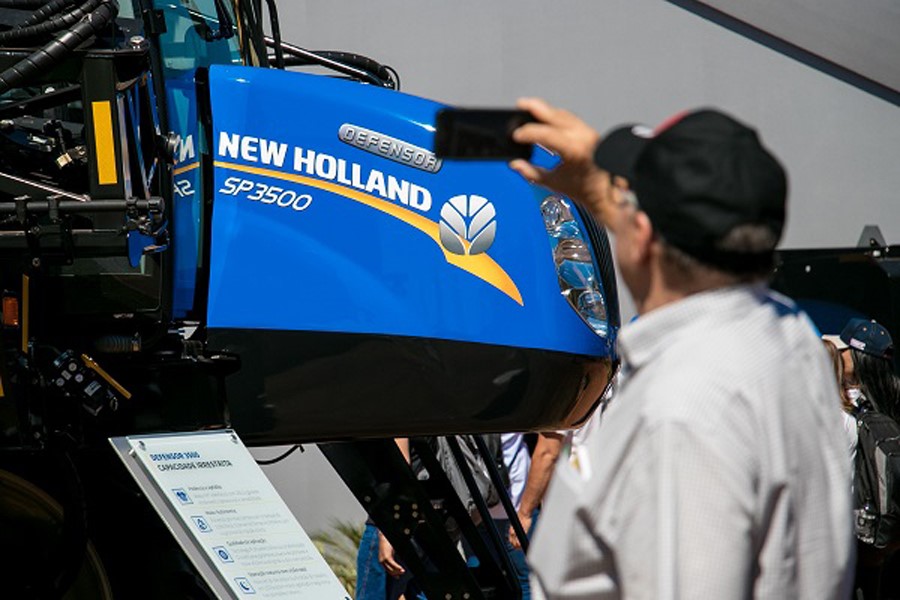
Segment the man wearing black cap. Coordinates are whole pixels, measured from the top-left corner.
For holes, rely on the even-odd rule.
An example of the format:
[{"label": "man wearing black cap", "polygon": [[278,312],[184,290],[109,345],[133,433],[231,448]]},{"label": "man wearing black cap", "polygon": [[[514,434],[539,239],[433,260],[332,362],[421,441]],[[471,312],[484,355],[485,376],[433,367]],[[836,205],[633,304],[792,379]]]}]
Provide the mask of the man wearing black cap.
[{"label": "man wearing black cap", "polygon": [[561,599],[632,598],[844,598],[849,592],[853,556],[848,464],[834,378],[819,339],[806,318],[788,300],[771,295],[764,282],[784,225],[787,187],[784,170],[751,129],[717,110],[700,110],[676,116],[654,130],[632,126],[620,127],[603,138],[572,114],[530,98],[519,103],[538,120],[515,131],[516,141],[540,144],[559,155],[561,162],[550,171],[520,160],[510,165],[524,176],[581,202],[614,234],[617,266],[635,301],[641,318],[620,330],[618,349],[624,364],[621,389],[589,442],[589,479],[562,465],[557,469],[529,557],[534,597]]}]

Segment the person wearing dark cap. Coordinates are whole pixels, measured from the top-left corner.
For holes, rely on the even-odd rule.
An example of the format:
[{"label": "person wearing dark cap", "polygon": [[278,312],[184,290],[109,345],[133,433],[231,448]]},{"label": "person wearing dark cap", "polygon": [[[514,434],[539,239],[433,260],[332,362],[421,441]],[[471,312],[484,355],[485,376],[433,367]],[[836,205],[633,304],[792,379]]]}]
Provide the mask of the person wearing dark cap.
[{"label": "person wearing dark cap", "polygon": [[[894,346],[890,334],[885,327],[873,320],[854,318],[848,321],[839,335],[822,336],[835,345],[840,355],[843,368],[841,376],[845,389],[845,395],[851,399],[857,411],[874,410],[885,414],[898,422],[898,403],[900,399],[900,381],[893,369]],[[863,599],[896,597],[898,589],[895,580],[899,561],[896,547],[879,548],[860,540],[857,549],[857,563],[853,597]]]},{"label": "person wearing dark cap", "polygon": [[900,381],[894,371],[892,362],[894,354],[893,341],[887,329],[876,321],[859,318],[849,319],[837,340],[831,338],[841,352],[844,368],[844,380],[848,382],[878,411],[888,415],[896,421],[900,421]]},{"label": "person wearing dark cap", "polygon": [[584,204],[614,235],[617,267],[635,301],[640,318],[621,329],[618,349],[624,363],[619,393],[588,441],[589,478],[571,469],[557,467],[530,553],[533,597],[559,599],[656,598],[846,598],[852,582],[853,542],[848,462],[840,418],[833,404],[838,389],[816,331],[791,302],[770,292],[765,284],[785,222],[787,179],[781,164],[762,144],[754,130],[718,110],[705,109],[678,115],[655,129],[627,125],[603,137],[572,114],[532,98],[518,103],[537,120],[514,131],[515,141],[540,144],[560,156],[559,164],[548,170],[522,160],[510,164],[520,174]]}]

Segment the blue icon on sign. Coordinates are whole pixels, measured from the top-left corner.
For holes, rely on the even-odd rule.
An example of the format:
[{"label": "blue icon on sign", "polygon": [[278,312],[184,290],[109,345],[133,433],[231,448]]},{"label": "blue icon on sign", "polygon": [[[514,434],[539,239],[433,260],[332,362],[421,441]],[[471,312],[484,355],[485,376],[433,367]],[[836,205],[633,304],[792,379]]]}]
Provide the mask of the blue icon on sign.
[{"label": "blue icon on sign", "polygon": [[221,546],[212,548],[221,561],[228,563],[234,562],[233,558],[225,547]]},{"label": "blue icon on sign", "polygon": [[172,490],[172,491],[181,504],[185,505],[186,504],[193,504],[192,500],[188,494],[185,490],[181,488],[177,488]]},{"label": "blue icon on sign", "polygon": [[213,530],[205,518],[201,516],[192,516],[191,518],[195,524],[198,530],[202,533],[206,533]]},{"label": "blue icon on sign", "polygon": [[235,578],[235,581],[242,592],[246,594],[254,594],[256,593],[252,586],[247,578],[243,577]]}]

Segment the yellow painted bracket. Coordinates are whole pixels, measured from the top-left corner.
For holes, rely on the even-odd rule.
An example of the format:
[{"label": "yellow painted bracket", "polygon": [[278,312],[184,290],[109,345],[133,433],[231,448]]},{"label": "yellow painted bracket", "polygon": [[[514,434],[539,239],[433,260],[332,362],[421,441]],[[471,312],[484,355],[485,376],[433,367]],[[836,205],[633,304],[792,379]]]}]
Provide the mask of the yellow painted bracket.
[{"label": "yellow painted bracket", "polygon": [[81,354],[81,358],[88,367],[93,370],[121,394],[124,398],[129,399],[131,398],[132,394],[128,391],[120,384],[91,358],[85,354]]},{"label": "yellow painted bracket", "polygon": [[91,102],[95,151],[98,176],[98,184],[103,185],[115,185],[118,181],[115,147],[115,142],[113,133],[112,110],[109,100]]}]

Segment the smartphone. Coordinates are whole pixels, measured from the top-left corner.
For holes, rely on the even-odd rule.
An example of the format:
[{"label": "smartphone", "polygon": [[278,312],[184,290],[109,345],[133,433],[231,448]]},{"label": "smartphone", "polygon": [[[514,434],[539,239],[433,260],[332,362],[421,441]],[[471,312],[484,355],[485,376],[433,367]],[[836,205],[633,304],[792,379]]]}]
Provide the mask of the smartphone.
[{"label": "smartphone", "polygon": [[454,109],[441,109],[437,114],[434,148],[435,153],[439,158],[481,160],[509,160],[517,158],[531,159],[533,145],[516,143],[512,138],[512,132],[521,125],[535,120],[527,111],[507,109]]}]

